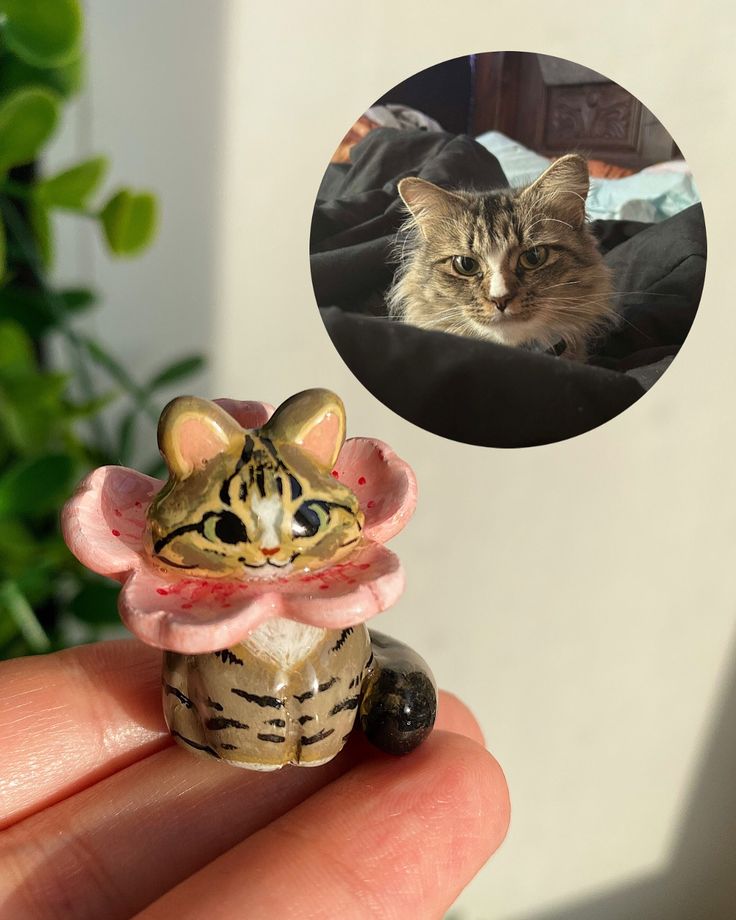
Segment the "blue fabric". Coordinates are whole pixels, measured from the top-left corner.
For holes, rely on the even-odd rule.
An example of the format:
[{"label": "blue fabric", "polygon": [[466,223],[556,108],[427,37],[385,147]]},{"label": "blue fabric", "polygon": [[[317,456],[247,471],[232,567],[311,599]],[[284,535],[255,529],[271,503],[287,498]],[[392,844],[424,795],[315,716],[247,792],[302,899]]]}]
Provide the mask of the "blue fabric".
[{"label": "blue fabric", "polygon": [[550,164],[551,160],[534,152],[499,132],[491,131],[480,135],[474,139],[483,146],[497,158],[511,187],[517,187],[528,184],[538,177]]},{"label": "blue fabric", "polygon": [[686,173],[661,171],[657,172],[641,172],[619,179],[592,179],[586,206],[589,219],[620,219],[647,222],[658,222],[674,215],[701,200],[691,175]]},{"label": "blue fabric", "polygon": [[[618,219],[651,222],[661,221],[700,201],[700,197],[690,174],[685,172],[664,171],[643,171],[627,177],[616,179],[592,178],[586,208],[590,220],[601,219],[605,220]],[[537,178],[550,163],[549,159],[539,155],[500,133],[491,131],[479,136],[475,139],[498,159],[512,188],[526,184]]]}]

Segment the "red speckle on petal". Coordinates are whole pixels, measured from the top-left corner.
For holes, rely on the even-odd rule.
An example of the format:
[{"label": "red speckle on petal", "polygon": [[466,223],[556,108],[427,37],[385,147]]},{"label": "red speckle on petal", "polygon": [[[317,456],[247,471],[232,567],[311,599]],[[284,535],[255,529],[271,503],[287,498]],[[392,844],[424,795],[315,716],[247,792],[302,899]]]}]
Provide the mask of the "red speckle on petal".
[{"label": "red speckle on petal", "polygon": [[336,479],[340,478],[339,477],[339,474],[337,470],[332,470],[332,471],[331,475]]},{"label": "red speckle on petal", "polygon": [[134,505],[139,508],[142,507],[142,503],[139,501],[135,501]]},{"label": "red speckle on petal", "polygon": [[112,535],[116,537],[120,537],[121,534],[119,530],[115,529],[112,529],[111,531]]},{"label": "red speckle on petal", "polygon": [[363,564],[358,564],[358,568],[362,570],[366,570],[370,568],[370,563],[361,563]]},{"label": "red speckle on petal", "polygon": [[120,510],[118,509],[114,509],[114,513],[116,517],[122,517],[122,514]]},{"label": "red speckle on petal", "polygon": [[358,479],[358,484],[361,485],[365,485],[366,481],[366,479],[364,476],[360,476]]},{"label": "red speckle on petal", "polygon": [[183,609],[191,609],[193,605],[190,603],[185,603],[181,605]]},{"label": "red speckle on petal", "polygon": [[165,589],[161,588],[157,588],[156,590],[158,594],[163,596],[167,596],[169,592]]},{"label": "red speckle on petal", "polygon": [[372,509],[375,505],[375,501],[373,500],[369,500],[367,503],[367,507],[368,509]]},{"label": "red speckle on petal", "polygon": [[320,590],[327,590],[329,587],[329,585],[327,584],[321,584],[320,586]]}]

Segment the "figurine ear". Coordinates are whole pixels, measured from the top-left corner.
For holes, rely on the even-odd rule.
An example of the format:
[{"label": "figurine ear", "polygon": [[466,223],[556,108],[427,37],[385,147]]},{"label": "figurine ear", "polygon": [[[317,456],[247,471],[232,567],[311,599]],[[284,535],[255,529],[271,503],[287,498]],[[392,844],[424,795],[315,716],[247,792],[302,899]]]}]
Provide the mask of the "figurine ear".
[{"label": "figurine ear", "polygon": [[320,466],[331,469],[335,462],[344,442],[346,424],[344,404],[336,394],[326,389],[311,389],[295,395],[281,404],[262,431],[274,440],[295,444],[310,455]]},{"label": "figurine ear", "polygon": [[183,396],[175,399],[166,406],[161,415],[158,427],[158,445],[171,474],[183,480],[215,456],[226,451],[243,438],[243,430],[223,408],[207,400],[190,396]]},{"label": "figurine ear", "polygon": [[581,227],[585,219],[585,206],[589,188],[589,173],[586,161],[577,154],[569,154],[561,157],[553,162],[540,177],[521,193],[521,197],[534,199],[548,205],[552,212],[576,228]]}]

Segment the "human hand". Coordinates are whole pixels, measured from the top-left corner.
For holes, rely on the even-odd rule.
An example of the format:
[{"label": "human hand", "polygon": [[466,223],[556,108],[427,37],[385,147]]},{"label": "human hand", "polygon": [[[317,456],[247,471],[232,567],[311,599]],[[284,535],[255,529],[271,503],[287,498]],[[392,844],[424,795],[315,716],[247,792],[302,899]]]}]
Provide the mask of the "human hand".
[{"label": "human hand", "polygon": [[132,640],[101,643],[0,665],[0,839],[0,916],[19,920],[67,917],[82,920],[129,918],[141,911],[146,920],[240,918],[423,918],[441,917],[461,890],[502,842],[510,819],[507,789],[501,768],[483,747],[479,727],[468,709],[453,696],[441,693],[436,730],[418,750],[400,759],[372,750],[358,731],[338,757],[322,768],[289,768],[266,774],[241,770],[195,757],[171,742],[161,715],[160,688],[161,653]]}]

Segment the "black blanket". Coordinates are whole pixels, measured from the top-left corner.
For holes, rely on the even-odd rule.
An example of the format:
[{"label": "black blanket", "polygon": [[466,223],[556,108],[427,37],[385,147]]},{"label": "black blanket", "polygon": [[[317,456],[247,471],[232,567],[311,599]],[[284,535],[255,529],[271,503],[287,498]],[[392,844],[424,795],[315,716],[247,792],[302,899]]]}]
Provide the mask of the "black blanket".
[{"label": "black blanket", "polygon": [[600,425],[630,406],[659,378],[683,344],[695,316],[703,285],[706,251],[705,232],[701,206],[692,207],[660,223],[651,225],[624,221],[596,221],[592,226],[613,276],[624,322],[597,345],[587,364],[439,332],[422,330],[387,319],[384,297],[396,267],[391,260],[392,243],[404,213],[395,185],[404,176],[419,175],[446,187],[493,188],[508,185],[496,158],[469,137],[440,133],[383,129],[372,132],[352,150],[352,163],[331,165],[324,176],[314,211],[310,246],[313,284],[325,325],[338,351],[359,380],[387,406],[418,426],[447,437],[484,446],[511,447],[539,445],[568,438]]}]

